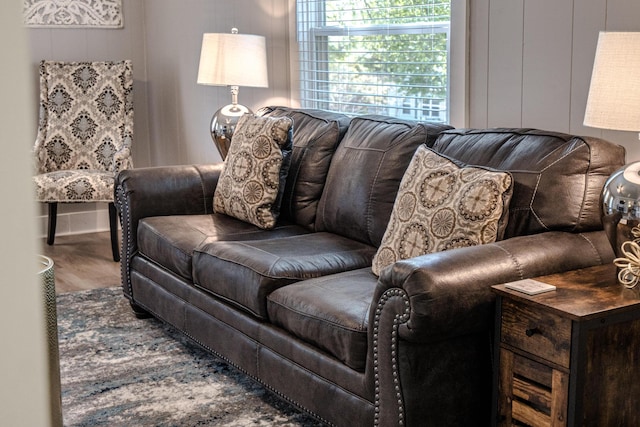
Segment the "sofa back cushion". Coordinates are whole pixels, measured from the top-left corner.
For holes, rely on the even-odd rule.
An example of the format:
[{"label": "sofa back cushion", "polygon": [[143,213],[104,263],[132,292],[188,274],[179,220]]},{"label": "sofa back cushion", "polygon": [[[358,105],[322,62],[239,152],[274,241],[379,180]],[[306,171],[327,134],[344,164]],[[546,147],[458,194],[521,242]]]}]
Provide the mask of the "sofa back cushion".
[{"label": "sofa back cushion", "polygon": [[439,132],[450,127],[445,125],[418,123],[382,116],[358,116],[352,119],[346,134],[334,154],[328,174],[323,194],[319,204],[315,229],[334,233],[375,246],[379,246],[388,222],[401,179],[416,149],[423,144],[432,146]]},{"label": "sofa back cushion", "polygon": [[433,146],[434,150],[469,165],[475,165],[510,171],[514,179],[514,188],[509,207],[509,218],[504,238],[553,230],[580,232],[602,228],[601,220],[600,196],[605,180],[625,163],[625,151],[622,147],[597,138],[576,136],[532,129],[496,129],[474,130],[457,129],[443,132]]},{"label": "sofa back cushion", "polygon": [[291,158],[291,162],[280,209],[281,217],[313,231],[315,230],[316,211],[325,183],[327,174],[332,157],[338,145],[344,136],[350,121],[348,116],[341,114],[309,109],[296,109],[284,107],[266,107],[259,113],[268,116],[279,117],[284,116],[292,118],[294,122],[293,133],[293,148]]}]

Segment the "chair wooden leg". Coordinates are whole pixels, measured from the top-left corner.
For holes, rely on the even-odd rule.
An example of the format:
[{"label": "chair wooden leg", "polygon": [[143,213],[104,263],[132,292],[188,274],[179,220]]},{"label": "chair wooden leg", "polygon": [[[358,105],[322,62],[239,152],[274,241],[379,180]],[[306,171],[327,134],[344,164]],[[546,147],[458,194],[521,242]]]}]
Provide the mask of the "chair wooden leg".
[{"label": "chair wooden leg", "polygon": [[113,259],[116,263],[120,261],[120,251],[118,239],[117,213],[115,206],[113,202],[108,204],[111,241]]},{"label": "chair wooden leg", "polygon": [[48,202],[48,226],[47,245],[54,245],[56,227],[57,221],[57,202]]}]

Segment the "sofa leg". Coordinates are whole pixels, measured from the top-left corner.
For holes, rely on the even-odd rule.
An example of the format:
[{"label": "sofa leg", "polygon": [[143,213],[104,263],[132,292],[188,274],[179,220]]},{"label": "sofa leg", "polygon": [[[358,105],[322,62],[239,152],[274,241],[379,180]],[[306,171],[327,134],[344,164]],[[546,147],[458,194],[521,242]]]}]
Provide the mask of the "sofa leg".
[{"label": "sofa leg", "polygon": [[145,319],[150,318],[153,316],[151,314],[136,304],[130,301],[130,305],[132,310],[134,314],[137,319]]}]

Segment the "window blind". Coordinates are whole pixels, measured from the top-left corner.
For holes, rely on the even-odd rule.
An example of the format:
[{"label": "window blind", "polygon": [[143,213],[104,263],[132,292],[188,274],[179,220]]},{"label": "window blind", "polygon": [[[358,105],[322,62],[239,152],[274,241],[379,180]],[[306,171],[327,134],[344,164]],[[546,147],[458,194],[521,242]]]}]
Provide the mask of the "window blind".
[{"label": "window blind", "polygon": [[299,53],[301,103],[303,107],[316,108],[353,114],[382,114],[411,119],[448,122],[448,64],[450,17],[450,0],[297,0],[297,17]]}]

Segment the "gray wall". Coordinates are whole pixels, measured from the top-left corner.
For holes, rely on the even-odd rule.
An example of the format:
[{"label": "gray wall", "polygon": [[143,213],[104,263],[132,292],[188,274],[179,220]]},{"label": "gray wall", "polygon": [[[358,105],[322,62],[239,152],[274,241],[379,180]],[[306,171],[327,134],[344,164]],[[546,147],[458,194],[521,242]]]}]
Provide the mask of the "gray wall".
[{"label": "gray wall", "polygon": [[208,132],[210,118],[217,108],[230,102],[228,88],[196,85],[196,81],[202,34],[206,32],[230,32],[234,26],[241,32],[266,36],[269,62],[269,89],[240,88],[239,101],[253,109],[274,102],[289,104],[290,95],[288,5],[288,0],[123,0],[124,12],[124,29],[29,29],[31,58],[33,67],[33,81],[37,84],[37,64],[42,59],[73,60],[132,59],[134,64],[135,139],[133,149],[134,162],[137,167],[185,163],[206,163],[220,160]]},{"label": "gray wall", "polygon": [[[36,88],[38,84],[38,64],[42,59],[51,60],[78,61],[131,59],[133,63],[134,77],[134,130],[135,140],[132,148],[135,162],[142,166],[150,165],[148,134],[149,130],[146,93],[147,81],[145,43],[144,2],[137,0],[123,0],[124,29],[101,29],[97,28],[87,29],[29,28],[30,55],[32,66],[32,81]],[[37,90],[34,96],[34,103],[38,103]],[[36,129],[34,125],[32,141],[35,137]],[[33,123],[37,125],[37,116]]]},{"label": "gray wall", "polygon": [[[216,162],[220,159],[210,139],[208,129],[211,116],[216,109],[228,103],[230,98],[226,88],[196,85],[196,79],[202,32],[228,32],[235,26],[240,32],[264,35],[267,39],[270,85],[268,89],[240,88],[240,102],[254,109],[269,104],[291,105],[296,102],[289,88],[296,85],[295,58],[290,58],[290,49],[295,46],[295,28],[290,25],[294,0],[124,0],[124,28],[119,30],[75,29],[29,29],[34,82],[37,77],[36,64],[42,58],[60,59],[131,58],[134,62],[136,122],[135,126],[134,161],[137,167],[161,165]],[[535,127],[570,133],[599,136],[626,146],[628,161],[640,159],[640,146],[637,133],[606,131],[585,127],[582,123],[597,38],[599,30],[640,31],[640,2],[626,0],[469,0],[469,84],[468,127]],[[58,221],[61,233],[106,228],[106,213],[103,206],[91,208],[68,206],[61,210],[76,218]]]},{"label": "gray wall", "polygon": [[145,15],[147,57],[149,118],[151,124],[149,132],[151,142],[150,163],[155,165],[220,162],[219,154],[213,145],[208,129],[213,112],[232,101],[227,87],[202,86],[196,84],[202,36],[205,32],[230,33],[232,27],[237,27],[240,33],[257,34],[266,37],[269,66],[269,89],[240,87],[239,102],[253,109],[272,103],[289,104],[289,36],[287,0],[180,0],[146,0]]},{"label": "gray wall", "polygon": [[0,48],[4,60],[0,82],[0,90],[4,99],[0,104],[0,140],[4,144],[0,161],[0,178],[4,184],[0,189],[0,196],[3,201],[2,219],[5,224],[0,242],[0,263],[2,294],[0,301],[0,340],[2,347],[0,354],[0,424],[8,426],[50,426],[48,375],[45,327],[42,289],[36,274],[36,242],[33,227],[35,208],[31,194],[30,147],[20,143],[29,133],[31,118],[34,108],[30,98],[31,94],[26,36],[22,29],[20,15],[20,2],[11,1],[0,4]]},{"label": "gray wall", "polygon": [[[120,29],[28,28],[29,51],[31,66],[31,80],[34,87],[38,88],[38,64],[42,59],[71,61],[110,60],[132,59],[133,63],[134,85],[134,141],[132,149],[135,166],[151,166],[147,93],[148,84],[145,39],[145,2],[138,0],[123,0],[124,27]],[[107,206],[103,203],[61,204],[58,213],[57,235],[80,233],[109,229]],[[37,222],[37,234],[44,235],[46,228],[46,204],[40,204]],[[25,143],[33,144],[37,129],[37,109],[34,109],[32,136]],[[32,102],[35,106],[38,102],[38,93],[35,89]]]},{"label": "gray wall", "polygon": [[470,18],[470,62],[469,127],[507,126],[512,127],[535,127],[575,134],[597,136],[626,146],[628,161],[640,159],[640,146],[637,133],[606,131],[582,126],[596,44],[599,31],[640,31],[640,1],[634,0],[472,0]]},{"label": "gray wall", "polygon": [[[196,85],[196,79],[201,37],[203,32],[227,32],[235,25],[241,32],[264,35],[267,39],[269,54],[270,87],[266,89],[240,88],[240,102],[253,108],[272,103],[288,104],[292,103],[289,88],[296,76],[290,73],[289,42],[295,42],[295,29],[289,27],[289,0],[124,0],[125,26],[120,30],[70,29],[64,30],[30,29],[33,67],[42,58],[81,59],[129,57],[133,59],[136,82],[136,138],[133,156],[137,166],[211,162],[220,160],[207,132],[211,115],[220,106],[229,102],[228,89]],[[469,77],[469,127],[511,126],[538,127],[557,131],[600,136],[626,145],[630,159],[640,158],[640,150],[636,134],[597,130],[581,126],[583,118],[598,30],[640,31],[640,2],[628,0],[474,0],[469,3]]]},{"label": "gray wall", "polygon": [[[69,60],[132,59],[134,68],[134,96],[135,122],[133,151],[134,165],[138,167],[177,164],[207,163],[220,161],[219,155],[213,144],[208,130],[212,114],[220,107],[231,102],[228,88],[196,85],[202,34],[206,32],[230,32],[232,27],[237,27],[239,32],[266,36],[269,64],[269,89],[240,88],[239,102],[253,109],[270,104],[290,104],[289,39],[288,0],[123,0],[124,24],[123,29],[28,29],[33,83],[37,85],[37,65],[41,59]],[[59,206],[57,235],[108,229],[108,217],[105,204],[73,204]],[[46,212],[43,204],[40,211],[38,226],[40,236],[46,228]],[[34,131],[25,143],[32,144],[35,138],[37,118],[34,113]],[[32,101],[37,104],[37,93]]]}]

